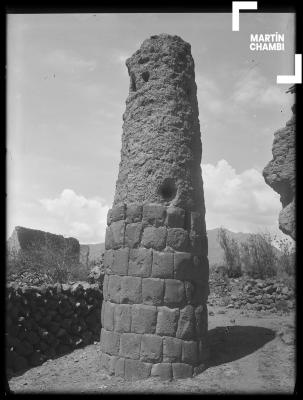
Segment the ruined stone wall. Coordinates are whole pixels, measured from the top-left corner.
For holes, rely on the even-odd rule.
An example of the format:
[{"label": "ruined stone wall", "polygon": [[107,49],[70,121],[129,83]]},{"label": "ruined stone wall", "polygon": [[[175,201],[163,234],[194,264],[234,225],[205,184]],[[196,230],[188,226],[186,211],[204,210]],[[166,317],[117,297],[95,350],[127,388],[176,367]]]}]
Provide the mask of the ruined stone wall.
[{"label": "ruined stone wall", "polygon": [[104,298],[101,317],[101,364],[108,372],[127,379],[145,378],[151,376],[159,376],[165,379],[189,377],[204,364],[208,354],[207,339],[207,305],[209,268],[208,264],[203,187],[200,164],[202,151],[194,74],[194,65],[189,44],[178,37],[162,34],[144,41],[141,47],[126,63],[130,77],[130,90],[124,115],[121,159],[113,207],[108,214],[105,244],[105,275],[103,287]]},{"label": "ruined stone wall", "polygon": [[34,259],[44,252],[48,252],[58,256],[62,254],[70,263],[79,263],[80,251],[80,245],[77,239],[73,238],[65,238],[61,235],[52,234],[44,231],[17,226],[8,240],[7,245],[9,251],[12,252],[22,253],[30,256]]},{"label": "ruined stone wall", "polygon": [[101,325],[100,316],[101,310],[102,292],[97,284],[91,285],[85,282],[78,282],[72,285],[63,284],[36,286],[21,286],[11,283],[6,289],[6,314],[5,329],[6,363],[7,373],[10,377],[13,374],[38,365],[48,360],[64,354],[84,345],[88,345],[99,339]]},{"label": "ruined stone wall", "polygon": [[282,231],[284,233],[295,239],[296,222],[295,211],[295,157],[295,134],[296,130],[295,119],[295,104],[292,108],[293,114],[290,120],[287,122],[285,127],[280,129],[274,133],[274,139],[272,149],[273,158],[263,170],[263,175],[266,183],[276,191],[280,196],[280,200],[282,205],[282,209],[279,215],[279,227]]}]

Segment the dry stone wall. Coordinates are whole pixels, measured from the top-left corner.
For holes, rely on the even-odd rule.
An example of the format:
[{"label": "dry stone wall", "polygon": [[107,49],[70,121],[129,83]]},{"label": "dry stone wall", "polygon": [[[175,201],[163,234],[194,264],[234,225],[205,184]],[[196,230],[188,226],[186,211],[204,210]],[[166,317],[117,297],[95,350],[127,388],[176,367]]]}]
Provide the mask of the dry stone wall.
[{"label": "dry stone wall", "polygon": [[200,164],[202,151],[194,75],[194,64],[190,50],[190,45],[178,37],[163,34],[154,36],[143,42],[142,46],[126,63],[130,77],[130,91],[124,116],[121,159],[113,207],[108,214],[104,258],[105,274],[103,286],[104,299],[101,316],[101,365],[111,374],[128,379],[140,379],[153,376],[165,379],[190,377],[205,364],[208,355],[207,336],[207,307],[209,264],[208,266],[204,198]]},{"label": "dry stone wall", "polygon": [[85,282],[79,282],[72,285],[61,284],[36,287],[21,287],[15,284],[8,285],[6,292],[6,324],[5,328],[6,360],[7,371],[8,375],[15,373],[40,364],[47,360],[71,351],[76,348],[86,345],[98,340],[100,336],[100,321],[102,294],[97,283],[92,285]]}]

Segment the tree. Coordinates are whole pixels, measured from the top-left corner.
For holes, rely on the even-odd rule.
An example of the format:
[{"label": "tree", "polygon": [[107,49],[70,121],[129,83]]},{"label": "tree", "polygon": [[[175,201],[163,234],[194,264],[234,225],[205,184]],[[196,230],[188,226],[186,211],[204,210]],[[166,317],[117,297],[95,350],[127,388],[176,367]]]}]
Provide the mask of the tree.
[{"label": "tree", "polygon": [[241,266],[241,262],[240,251],[239,246],[237,241],[229,236],[228,232],[225,228],[221,227],[218,232],[218,240],[220,245],[224,252],[224,260],[227,268],[227,272],[229,277],[238,277],[242,275]]}]

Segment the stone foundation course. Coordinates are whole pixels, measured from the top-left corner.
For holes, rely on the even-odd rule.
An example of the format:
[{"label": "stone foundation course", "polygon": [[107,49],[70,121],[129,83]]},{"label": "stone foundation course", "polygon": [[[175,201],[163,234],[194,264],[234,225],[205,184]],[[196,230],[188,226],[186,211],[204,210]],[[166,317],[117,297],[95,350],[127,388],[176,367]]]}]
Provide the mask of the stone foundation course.
[{"label": "stone foundation course", "polygon": [[38,365],[49,359],[62,355],[82,346],[87,345],[99,340],[101,327],[100,320],[102,294],[97,283],[92,285],[85,282],[79,282],[72,285],[60,284],[36,287],[22,287],[12,284],[6,288],[6,324],[5,333],[6,355],[6,366],[8,376]]}]

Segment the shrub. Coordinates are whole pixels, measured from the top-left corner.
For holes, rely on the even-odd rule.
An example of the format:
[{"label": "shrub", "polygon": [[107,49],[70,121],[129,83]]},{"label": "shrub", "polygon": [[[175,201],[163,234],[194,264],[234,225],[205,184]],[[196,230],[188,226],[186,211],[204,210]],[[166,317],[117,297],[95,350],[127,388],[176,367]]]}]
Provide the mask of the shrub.
[{"label": "shrub", "polygon": [[228,236],[228,232],[225,228],[221,227],[218,232],[218,240],[220,245],[224,252],[224,259],[227,269],[228,277],[232,277],[236,278],[242,275],[241,266],[241,262],[240,251],[238,243],[236,240]]},{"label": "shrub", "polygon": [[293,241],[286,237],[276,240],[276,242],[278,246],[281,253],[279,258],[278,261],[278,274],[283,276],[285,274],[289,276],[294,276],[295,274],[295,268],[296,258],[295,245]]},{"label": "shrub", "polygon": [[247,275],[253,278],[259,278],[264,279],[276,275],[277,269],[277,257],[275,249],[272,244],[272,240],[270,234],[266,233],[259,233],[257,234],[250,234],[248,239],[241,244],[241,252],[242,264],[244,265]]}]

